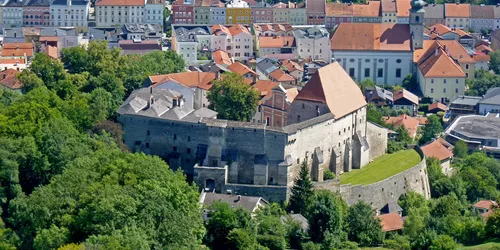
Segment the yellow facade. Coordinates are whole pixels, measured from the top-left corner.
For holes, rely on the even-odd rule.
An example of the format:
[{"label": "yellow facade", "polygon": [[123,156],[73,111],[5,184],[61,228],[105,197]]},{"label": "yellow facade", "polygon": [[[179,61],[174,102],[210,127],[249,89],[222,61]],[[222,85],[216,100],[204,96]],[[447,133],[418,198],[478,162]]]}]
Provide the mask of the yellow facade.
[{"label": "yellow facade", "polygon": [[231,24],[243,24],[250,25],[251,23],[251,12],[250,8],[227,8],[226,11],[226,24],[230,25]]}]

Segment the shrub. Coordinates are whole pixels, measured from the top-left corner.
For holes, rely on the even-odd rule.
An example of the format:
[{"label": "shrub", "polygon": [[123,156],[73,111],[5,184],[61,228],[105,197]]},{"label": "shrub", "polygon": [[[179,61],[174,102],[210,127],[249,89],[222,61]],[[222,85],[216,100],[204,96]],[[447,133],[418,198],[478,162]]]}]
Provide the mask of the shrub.
[{"label": "shrub", "polygon": [[271,250],[282,250],[286,249],[287,244],[285,238],[283,237],[278,236],[274,235],[258,235],[257,238],[258,243],[263,246],[268,248]]},{"label": "shrub", "polygon": [[358,249],[358,244],[355,242],[350,241],[346,241],[341,243],[339,249]]},{"label": "shrub", "polygon": [[398,142],[393,140],[389,140],[388,143],[387,151],[389,154],[394,153],[401,150],[404,150],[404,142]]},{"label": "shrub", "polygon": [[336,177],[336,176],[333,172],[328,169],[327,169],[324,171],[323,178],[325,180],[335,179]]}]

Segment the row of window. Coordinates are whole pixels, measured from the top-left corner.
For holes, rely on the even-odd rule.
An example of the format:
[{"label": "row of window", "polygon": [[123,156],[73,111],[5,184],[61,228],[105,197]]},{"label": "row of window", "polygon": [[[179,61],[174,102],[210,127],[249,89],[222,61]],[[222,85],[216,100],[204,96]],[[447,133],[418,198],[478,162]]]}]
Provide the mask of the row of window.
[{"label": "row of window", "polygon": [[[443,83],[446,84],[447,83],[447,79],[443,79]],[[457,78],[455,81],[456,84],[459,84],[459,80]],[[434,84],[434,79],[431,79],[431,83]]]},{"label": "row of window", "polygon": [[[434,93],[434,88],[431,88],[430,91],[431,94]],[[445,88],[443,88],[443,93],[447,93],[447,89]],[[459,93],[459,89],[457,88],[455,88],[455,93]]]},{"label": "row of window", "polygon": [[[378,68],[377,71],[376,77],[379,78],[385,77],[384,76],[384,69],[382,68]],[[365,68],[364,71],[364,77],[366,78],[370,78],[371,76],[371,69],[369,68]],[[395,77],[397,78],[401,78],[402,76],[402,69],[400,68],[396,68],[395,71]],[[350,77],[355,78],[356,76],[356,72],[355,68],[349,68],[349,73]]]}]

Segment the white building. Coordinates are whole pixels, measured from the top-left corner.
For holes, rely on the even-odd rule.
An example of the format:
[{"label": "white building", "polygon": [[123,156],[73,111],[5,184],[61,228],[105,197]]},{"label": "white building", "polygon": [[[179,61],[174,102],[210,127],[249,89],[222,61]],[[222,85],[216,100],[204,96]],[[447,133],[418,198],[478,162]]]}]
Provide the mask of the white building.
[{"label": "white building", "polygon": [[110,27],[116,25],[120,25],[126,23],[144,23],[145,0],[125,0],[121,1],[115,0],[98,0],[95,5],[96,25],[99,27]]},{"label": "white building", "polygon": [[164,0],[147,0],[145,5],[144,16],[144,23],[154,24],[158,24],[163,25],[163,12],[165,7],[165,3]]},{"label": "white building", "polygon": [[486,93],[481,101],[480,100],[478,104],[479,106],[479,112],[481,115],[485,115],[491,112],[492,113],[500,113],[500,87],[493,87],[495,88],[490,88]]},{"label": "white building", "polygon": [[365,79],[370,79],[378,85],[395,85],[397,82],[400,86],[403,80],[406,75],[412,72],[413,54],[411,46],[411,39],[409,25],[403,24],[386,24],[364,23],[341,23],[333,35],[331,41],[331,45],[333,57],[357,83]]},{"label": "white building", "polygon": [[3,28],[16,27],[21,27],[23,23],[23,2],[20,0],[6,0],[2,2],[1,10],[2,16],[2,22]]},{"label": "white building", "polygon": [[331,47],[330,43],[329,34],[327,30],[323,27],[317,26],[303,26],[305,27],[296,26],[294,29],[294,34],[296,42],[297,50],[297,54],[300,59],[323,60],[321,61],[330,62],[331,58]]},{"label": "white building", "polygon": [[90,2],[83,0],[56,0],[50,5],[51,18],[51,22],[52,26],[63,27],[88,27],[88,17]]},{"label": "white building", "polygon": [[226,20],[226,8],[224,7],[211,7],[211,23],[214,24],[225,24]]},{"label": "white building", "polygon": [[184,59],[187,65],[199,64],[200,59],[201,60],[202,56],[208,59],[213,55],[211,50],[214,36],[212,35],[212,31],[210,27],[206,26],[188,25],[173,25],[172,28],[173,31],[172,36],[172,49]]},{"label": "white building", "polygon": [[244,61],[249,59],[253,57],[253,37],[249,30],[245,26],[241,25],[235,25],[228,27],[221,25],[213,25],[212,28],[212,32],[214,35],[212,47],[212,51],[221,50],[227,52],[230,57],[237,61]]}]

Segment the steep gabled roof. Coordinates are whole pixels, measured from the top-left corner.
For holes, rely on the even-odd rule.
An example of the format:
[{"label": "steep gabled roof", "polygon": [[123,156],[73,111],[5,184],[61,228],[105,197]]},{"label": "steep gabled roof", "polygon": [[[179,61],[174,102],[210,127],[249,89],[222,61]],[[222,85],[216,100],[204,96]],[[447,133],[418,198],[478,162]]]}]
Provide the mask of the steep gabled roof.
[{"label": "steep gabled roof", "polygon": [[295,100],[311,101],[316,102],[325,103],[336,119],[340,118],[366,105],[365,99],[358,86],[344,70],[338,62],[334,62],[324,67],[319,68],[299,94],[296,96]]},{"label": "steep gabled roof", "polygon": [[347,3],[326,3],[326,16],[352,16],[353,14],[353,4]]},{"label": "steep gabled roof", "polygon": [[410,5],[411,0],[398,0],[396,1],[397,11],[397,17],[409,17],[410,10],[411,8],[411,3]]},{"label": "steep gabled roof", "polygon": [[213,52],[213,54],[214,62],[217,64],[224,65],[228,66],[228,65],[232,64],[231,60],[227,52],[221,50],[217,50]]},{"label": "steep gabled roof", "polygon": [[228,69],[232,72],[233,72],[242,76],[248,73],[253,73],[251,74],[256,75],[256,73],[251,69],[247,66],[239,62],[235,62],[228,66]]},{"label": "steep gabled roof", "polygon": [[419,61],[419,66],[418,66],[424,77],[464,77],[466,76],[459,65],[440,47],[433,53],[432,51],[426,56]]},{"label": "steep gabled roof", "polygon": [[445,6],[445,16],[448,17],[455,17],[470,18],[470,4],[447,3],[446,3]]},{"label": "steep gabled roof", "polygon": [[19,89],[23,87],[23,83],[17,79],[17,75],[21,73],[20,71],[13,69],[7,69],[1,72],[0,73],[0,85],[2,85],[10,89],[15,90]]},{"label": "steep gabled roof", "polygon": [[216,79],[216,74],[211,72],[183,72],[179,73],[151,76],[149,78],[154,88],[155,87],[161,85],[166,82],[173,81],[183,85],[187,87],[192,88],[196,87],[207,90],[212,87],[212,81]]},{"label": "steep gabled roof", "polygon": [[423,152],[426,157],[431,157],[436,158],[441,161],[445,160],[450,159],[453,157],[453,153],[451,149],[446,148],[443,144],[437,141],[434,141],[430,143],[421,147],[421,148]]},{"label": "steep gabled roof", "polygon": [[398,213],[390,213],[388,214],[378,215],[378,219],[380,219],[380,223],[382,226],[382,231],[387,232],[393,231],[400,230],[403,228],[404,222],[403,224],[403,220],[401,217]]},{"label": "steep gabled roof", "polygon": [[395,102],[402,98],[408,100],[417,105],[419,104],[419,101],[417,96],[411,92],[405,89],[400,90],[394,91],[393,96],[393,98],[394,102]]},{"label": "steep gabled roof", "polygon": [[376,51],[411,51],[411,37],[409,27],[407,24],[391,24],[369,23],[341,23],[336,30],[331,39],[331,50],[353,50]]},{"label": "steep gabled roof", "polygon": [[368,1],[367,4],[353,4],[353,15],[357,17],[379,17],[381,16],[380,12],[381,6],[381,2],[379,1]]}]

